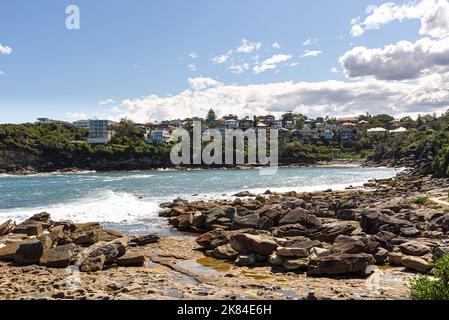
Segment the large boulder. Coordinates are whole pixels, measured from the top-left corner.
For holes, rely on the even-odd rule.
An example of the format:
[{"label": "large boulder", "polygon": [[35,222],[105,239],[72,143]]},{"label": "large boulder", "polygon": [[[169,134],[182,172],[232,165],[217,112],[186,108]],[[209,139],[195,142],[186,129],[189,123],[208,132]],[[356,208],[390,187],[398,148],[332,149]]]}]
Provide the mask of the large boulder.
[{"label": "large boulder", "polygon": [[366,247],[365,248],[365,243],[360,240],[353,237],[351,237],[343,235],[339,235],[330,249],[330,253],[333,254],[355,254],[364,252]]},{"label": "large boulder", "polygon": [[362,229],[366,234],[370,234],[373,235],[378,233],[379,231],[379,227],[383,225],[385,222],[385,216],[378,211],[376,210],[370,209],[366,209],[368,210],[364,210],[361,216],[360,225]]},{"label": "large boulder", "polygon": [[215,229],[215,230],[205,233],[200,236],[196,239],[196,241],[199,245],[207,250],[212,250],[219,246],[221,246],[229,243],[230,242],[230,238],[231,232],[218,229]]},{"label": "large boulder", "polygon": [[233,249],[241,254],[245,254],[249,252],[252,253],[264,256],[269,256],[276,250],[278,246],[276,242],[271,239],[262,236],[246,234],[243,233],[232,236],[230,244]]},{"label": "large boulder", "polygon": [[421,258],[414,256],[404,256],[401,261],[402,265],[406,268],[415,271],[422,273],[428,273],[432,269],[432,265],[431,265],[425,260]]},{"label": "large boulder", "polygon": [[40,265],[52,268],[64,268],[69,266],[75,253],[76,245],[72,243],[67,245],[59,246],[55,248],[45,251],[39,261]]},{"label": "large boulder", "polygon": [[288,224],[290,225],[285,225],[274,228],[272,232],[274,236],[279,238],[290,237],[305,236],[309,233],[308,232],[307,228],[300,224]]},{"label": "large boulder", "polygon": [[15,222],[11,220],[7,220],[7,221],[1,224],[0,227],[0,236],[4,236],[9,234],[13,232],[13,231],[16,226]]},{"label": "large boulder", "polygon": [[20,245],[21,241],[13,241],[15,242],[11,242],[1,247],[0,248],[0,261],[13,262],[15,259],[15,255]]},{"label": "large boulder", "polygon": [[160,238],[158,235],[148,234],[149,235],[136,236],[131,238],[130,242],[134,243],[139,246],[145,246],[145,245],[159,242]]},{"label": "large boulder", "polygon": [[229,245],[231,244],[227,244],[219,246],[212,250],[207,250],[206,255],[217,259],[221,259],[234,261],[238,256],[239,254]]},{"label": "large boulder", "polygon": [[78,245],[85,246],[91,246],[99,241],[99,236],[101,229],[100,225],[97,223],[85,223],[81,224],[75,224],[75,230],[71,232],[69,236],[73,242]]},{"label": "large boulder", "polygon": [[43,228],[41,224],[37,223],[28,222],[26,223],[17,225],[13,231],[14,233],[19,234],[25,234],[29,236],[38,236],[42,234],[43,232]]},{"label": "large boulder", "polygon": [[207,229],[213,229],[213,225],[220,224],[218,220],[222,218],[225,218],[229,220],[229,221],[233,221],[235,216],[237,215],[237,211],[235,207],[229,206],[220,206],[210,211],[205,213],[207,216],[204,222],[204,227]]},{"label": "large boulder", "polygon": [[41,241],[35,239],[32,240],[26,240],[21,242],[15,254],[15,260],[16,264],[21,265],[25,265],[38,264],[40,259],[44,252],[44,247]]},{"label": "large boulder", "polygon": [[368,266],[375,264],[375,260],[372,255],[361,253],[357,254],[330,255],[318,257],[313,259],[309,261],[308,269],[307,273],[312,276],[327,275],[344,275],[361,274],[365,274]]},{"label": "large boulder", "polygon": [[232,223],[232,229],[235,230],[247,228],[257,229],[259,221],[259,217],[258,215],[254,213],[255,214],[244,215],[246,216],[235,215],[234,219]]},{"label": "large boulder", "polygon": [[277,249],[277,255],[282,257],[293,258],[304,258],[308,257],[309,253],[308,250],[304,249],[305,248],[287,247],[281,247]]},{"label": "large boulder", "polygon": [[144,255],[137,253],[127,252],[122,256],[117,258],[117,264],[120,266],[141,266],[145,263],[146,259]]},{"label": "large boulder", "polygon": [[428,246],[421,244],[417,242],[408,242],[401,244],[399,247],[402,253],[406,255],[417,256],[422,256],[430,252],[431,250]]},{"label": "large boulder", "polygon": [[310,231],[307,236],[313,240],[318,240],[324,242],[333,243],[339,235],[351,235],[356,228],[351,224],[341,224],[333,226],[325,226],[321,228],[314,230]]},{"label": "large boulder", "polygon": [[301,208],[297,208],[293,210],[292,210],[280,219],[279,224],[279,225],[300,224],[307,228],[317,228],[321,227],[321,223],[318,218],[314,215],[307,212],[305,209]]},{"label": "large boulder", "polygon": [[[118,258],[122,256],[126,253],[127,247],[129,240],[127,237],[124,237],[113,241],[105,243],[100,242],[90,247],[79,253],[76,259],[75,264],[83,269],[83,265],[87,269],[91,270],[92,268],[88,265],[92,264],[92,260],[96,266],[100,260],[106,265],[111,264]],[[95,258],[102,256],[105,258],[99,260]]]}]

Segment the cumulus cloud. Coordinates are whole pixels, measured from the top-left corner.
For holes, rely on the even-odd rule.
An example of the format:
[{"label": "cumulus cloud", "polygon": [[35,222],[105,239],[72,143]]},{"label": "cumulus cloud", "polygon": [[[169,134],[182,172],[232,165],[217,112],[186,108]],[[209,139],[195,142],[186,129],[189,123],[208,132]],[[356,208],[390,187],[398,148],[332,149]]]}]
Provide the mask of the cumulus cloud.
[{"label": "cumulus cloud", "polygon": [[414,79],[423,75],[425,71],[449,67],[449,38],[445,38],[440,40],[433,40],[426,37],[414,43],[406,41],[401,41],[395,44],[386,46],[381,49],[369,49],[365,47],[356,47],[347,52],[339,59],[346,75],[351,78],[367,76],[371,76],[381,80],[401,80]]},{"label": "cumulus cloud", "polygon": [[232,73],[237,74],[241,74],[243,73],[250,68],[250,67],[249,63],[244,63],[240,64],[234,64],[229,67]]},{"label": "cumulus cloud", "polygon": [[229,58],[230,58],[232,54],[232,50],[230,50],[224,54],[216,56],[212,58],[212,61],[217,64],[221,64],[227,62]]},{"label": "cumulus cloud", "polygon": [[336,67],[330,69],[331,74],[332,73],[339,73],[339,72],[338,68],[334,68]]},{"label": "cumulus cloud", "polygon": [[3,46],[1,43],[0,45],[0,54],[6,55],[10,55],[13,51],[12,48],[11,48],[7,46]]},{"label": "cumulus cloud", "polygon": [[65,114],[65,118],[69,121],[85,120],[89,118],[88,117],[85,113],[73,112],[68,112],[66,113]]},{"label": "cumulus cloud", "polygon": [[172,119],[196,116],[204,117],[212,106],[220,115],[234,113],[243,116],[250,116],[270,113],[278,116],[288,110],[304,113],[311,116],[324,115],[336,116],[355,115],[366,113],[388,113],[394,115],[404,115],[416,112],[440,112],[449,107],[449,92],[445,89],[449,79],[449,74],[434,74],[423,77],[412,83],[382,81],[371,79],[355,82],[331,81],[307,83],[303,82],[286,82],[252,85],[226,85],[210,78],[201,78],[189,79],[190,88],[170,97],[160,97],[156,95],[151,95],[143,98],[123,100],[122,105],[128,110],[120,116],[127,117],[141,122],[168,119]]},{"label": "cumulus cloud", "polygon": [[237,49],[237,52],[242,53],[251,53],[260,49],[261,47],[261,43],[255,42],[253,43],[245,39],[242,39],[240,45]]},{"label": "cumulus cloud", "polygon": [[115,100],[113,99],[104,99],[106,100],[99,101],[98,104],[99,105],[101,106],[113,104],[115,103]]},{"label": "cumulus cloud", "polygon": [[276,69],[278,64],[289,60],[293,57],[291,55],[281,54],[276,54],[278,55],[273,55],[272,57],[267,59],[260,64],[254,66],[253,70],[255,74],[257,74],[265,72],[269,70],[274,70]]},{"label": "cumulus cloud", "polygon": [[438,38],[442,38],[449,35],[449,2],[446,0],[422,0],[418,2],[414,1],[401,5],[391,2],[385,3],[377,7],[371,5],[368,15],[362,22],[360,18],[355,18],[351,20],[352,27],[351,32],[352,36],[356,37],[360,36],[367,30],[374,30],[378,29],[383,25],[396,21],[402,22],[408,20],[414,20],[419,19],[421,24],[419,32],[422,35],[426,35]]},{"label": "cumulus cloud", "polygon": [[299,56],[302,58],[309,57],[315,57],[319,56],[322,52],[323,51],[317,50],[306,50],[303,55]]},{"label": "cumulus cloud", "polygon": [[281,46],[278,42],[274,42],[272,45],[272,48],[277,50],[278,49],[282,48],[281,47]]}]

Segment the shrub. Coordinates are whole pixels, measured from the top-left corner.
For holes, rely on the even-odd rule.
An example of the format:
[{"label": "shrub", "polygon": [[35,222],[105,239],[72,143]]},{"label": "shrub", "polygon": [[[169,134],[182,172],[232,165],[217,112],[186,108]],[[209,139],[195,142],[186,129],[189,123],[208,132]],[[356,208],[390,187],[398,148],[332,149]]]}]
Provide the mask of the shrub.
[{"label": "shrub", "polygon": [[436,262],[434,269],[434,277],[419,275],[414,277],[410,280],[411,292],[411,298],[415,300],[449,300],[449,255],[445,255],[445,256]]},{"label": "shrub", "polygon": [[426,197],[422,196],[418,196],[412,199],[412,203],[420,205],[425,205],[428,201],[429,199]]}]

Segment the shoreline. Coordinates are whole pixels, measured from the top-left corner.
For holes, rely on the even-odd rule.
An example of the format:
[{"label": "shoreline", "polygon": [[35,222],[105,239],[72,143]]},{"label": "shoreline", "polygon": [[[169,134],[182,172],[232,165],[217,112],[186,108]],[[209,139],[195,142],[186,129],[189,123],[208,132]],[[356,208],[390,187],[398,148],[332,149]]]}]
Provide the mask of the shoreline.
[{"label": "shoreline", "polygon": [[[247,165],[240,165],[236,166],[219,166],[215,167],[207,166],[182,166],[162,168],[143,169],[127,170],[129,169],[119,170],[101,170],[74,168],[57,169],[50,171],[42,171],[29,168],[27,169],[21,169],[7,172],[7,171],[0,173],[0,176],[29,176],[43,174],[72,174],[95,173],[110,173],[133,172],[166,172],[185,171],[208,170],[251,170],[263,168],[270,168],[269,166]],[[366,166],[366,160],[333,160],[329,161],[321,161],[314,163],[302,163],[282,165],[278,165],[277,168],[296,168],[319,167],[379,167],[402,168],[399,166],[387,166],[381,165],[377,166],[370,164]]]},{"label": "shoreline", "polygon": [[[4,298],[13,299],[21,297],[55,299],[202,299],[206,296],[211,299],[306,299],[311,291],[317,299],[408,299],[407,280],[414,275],[416,265],[402,265],[401,260],[414,259],[432,259],[432,255],[418,256],[404,254],[400,245],[412,240],[423,246],[440,246],[440,239],[448,239],[447,235],[425,229],[418,234],[404,236],[399,229],[394,241],[384,239],[386,247],[393,246],[394,250],[379,247],[380,252],[351,254],[359,259],[367,259],[371,255],[375,257],[378,265],[370,275],[353,274],[342,277],[334,275],[309,275],[305,258],[283,256],[290,250],[283,249],[282,258],[278,256],[278,260],[261,256],[254,261],[251,254],[235,251],[241,248],[246,252],[251,242],[245,243],[243,248],[234,242],[243,240],[260,241],[260,245],[270,247],[273,235],[278,247],[288,248],[294,243],[305,245],[308,241],[324,252],[338,252],[343,249],[337,240],[342,237],[354,245],[361,239],[382,240],[363,233],[363,206],[377,208],[387,220],[387,213],[396,219],[389,222],[391,227],[401,223],[412,223],[408,214],[411,210],[430,224],[435,223],[432,217],[445,203],[428,205],[412,205],[407,202],[417,195],[424,194],[437,198],[436,192],[446,191],[449,184],[447,179],[439,179],[407,170],[392,178],[369,182],[367,186],[374,190],[370,192],[358,189],[339,191],[269,193],[244,197],[235,195],[233,200],[187,201],[178,199],[170,203],[161,204],[161,214],[186,237],[179,239],[173,236],[158,236],[158,241],[139,246],[128,244],[126,260],[139,259],[140,266],[120,266],[116,262],[102,270],[81,272],[82,288],[74,291],[60,286],[54,288],[51,278],[56,282],[66,270],[37,266],[21,267],[9,262],[0,262],[2,284],[0,294]],[[297,210],[305,206],[311,219],[322,226],[315,230],[313,226],[283,225],[269,229],[256,227],[260,223],[252,221],[254,214],[277,203]],[[226,220],[224,216],[212,216],[217,208],[237,207],[239,215],[248,210],[239,220]],[[348,204],[348,208],[334,213],[322,208],[325,198],[327,204],[337,203]],[[310,263],[324,259],[345,257],[335,253],[327,256],[306,259]],[[106,240],[119,241],[125,236],[111,230]],[[217,231],[209,231],[207,226],[198,227],[207,220],[213,218],[208,223]],[[199,210],[205,219],[189,214],[190,210]],[[245,290],[247,286],[260,288],[257,294]],[[345,272],[335,259],[334,271]],[[16,273],[20,275],[15,283],[11,284],[9,278]],[[98,228],[91,224],[78,224],[78,228]],[[127,279],[133,279],[126,286],[118,284]],[[30,287],[27,283],[34,279],[36,284]],[[158,289],[152,284],[158,280]],[[68,236],[73,237],[73,231],[69,231]],[[11,285],[16,289],[7,290]]]}]

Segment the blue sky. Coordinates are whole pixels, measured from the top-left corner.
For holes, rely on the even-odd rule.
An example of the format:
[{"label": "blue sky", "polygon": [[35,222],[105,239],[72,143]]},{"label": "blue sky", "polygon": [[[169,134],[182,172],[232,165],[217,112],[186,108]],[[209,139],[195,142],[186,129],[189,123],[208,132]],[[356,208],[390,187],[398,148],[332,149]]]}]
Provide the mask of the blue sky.
[{"label": "blue sky", "polygon": [[[321,91],[328,80],[337,80],[336,84],[366,83],[367,80],[348,78],[338,58],[355,47],[378,48],[404,40],[414,43],[425,36],[419,32],[422,21],[413,17],[403,22],[391,21],[355,37],[351,34],[351,18],[369,16],[373,7],[382,5],[385,1],[365,0],[325,0],[311,1],[289,0],[152,0],[103,0],[63,1],[1,0],[0,5],[0,45],[13,49],[10,54],[0,54],[0,122],[25,122],[40,117],[74,120],[78,117],[129,117],[147,121],[187,114],[182,112],[202,114],[209,106],[219,108],[219,113],[242,111],[241,114],[250,114],[260,110],[278,112],[293,109],[310,113],[325,111],[329,113],[365,111],[361,106],[350,110],[349,105],[362,105],[357,96],[343,101],[328,99],[320,103],[291,100],[272,102],[272,95],[265,100],[261,98],[277,84],[292,83],[320,84]],[[68,30],[65,27],[67,5],[78,5],[81,15],[81,30]],[[398,88],[412,85],[420,80],[416,78],[392,79]],[[210,96],[215,89],[217,99],[223,98],[225,87],[228,106]],[[198,90],[189,79],[204,79]],[[216,63],[212,59],[221,55],[227,56],[226,62]],[[397,111],[416,112],[419,106],[414,105]],[[385,109],[394,111],[394,101],[386,101]],[[384,79],[377,77],[376,84],[387,86]],[[241,95],[233,97],[228,94],[232,91],[242,91]],[[243,39],[247,39],[247,52],[241,48]],[[443,41],[445,37],[431,37],[431,41]],[[166,111],[172,104],[179,110]],[[260,68],[269,58],[268,64],[268,69]],[[380,105],[370,111],[383,111]],[[446,107],[445,101],[438,104],[438,108]],[[247,86],[256,86],[249,94]],[[188,101],[182,95],[187,89]],[[310,56],[302,57],[307,49]],[[338,97],[347,93],[338,91]],[[263,84],[271,87],[265,91]],[[228,101],[239,101],[235,105]],[[310,45],[304,45],[308,38]],[[398,1],[398,5],[408,2]]]}]

